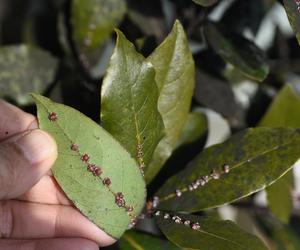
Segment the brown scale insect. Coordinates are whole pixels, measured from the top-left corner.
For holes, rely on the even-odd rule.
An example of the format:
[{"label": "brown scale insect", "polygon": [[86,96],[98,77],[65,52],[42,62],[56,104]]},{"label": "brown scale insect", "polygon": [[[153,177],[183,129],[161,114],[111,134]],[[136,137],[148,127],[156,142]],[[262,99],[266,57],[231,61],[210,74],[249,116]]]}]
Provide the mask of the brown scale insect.
[{"label": "brown scale insect", "polygon": [[216,170],[212,170],[211,175],[212,178],[216,180],[220,178],[220,173]]},{"label": "brown scale insect", "polygon": [[93,175],[96,176],[100,176],[102,173],[102,171],[100,167],[94,167]]},{"label": "brown scale insect", "polygon": [[93,173],[95,169],[96,165],[95,167],[95,164],[88,164],[87,169],[88,171]]},{"label": "brown scale insect", "polygon": [[177,218],[173,221],[177,224],[182,224],[182,222],[181,218]]},{"label": "brown scale insect", "polygon": [[115,204],[116,203],[118,207],[125,207],[125,200],[122,198],[116,198],[115,200]]},{"label": "brown scale insect", "polygon": [[135,226],[138,220],[136,217],[134,218],[132,218],[131,221],[130,225],[133,227],[134,226]]},{"label": "brown scale insect", "polygon": [[70,147],[72,151],[78,151],[78,145],[74,144],[72,144],[71,147]]},{"label": "brown scale insect", "polygon": [[106,186],[110,186],[111,182],[110,178],[106,177],[105,177],[102,182],[104,182],[102,183]]},{"label": "brown scale insect", "polygon": [[54,112],[50,112],[52,113],[49,113],[48,119],[51,121],[56,121],[58,119],[58,115]]},{"label": "brown scale insect", "polygon": [[184,225],[189,226],[191,222],[189,221],[191,220],[185,220],[184,223]]},{"label": "brown scale insect", "polygon": [[126,208],[127,212],[132,212],[134,208],[132,207],[134,206],[129,206],[127,207]]},{"label": "brown scale insect", "polygon": [[88,154],[84,153],[86,154],[84,154],[81,156],[81,160],[84,162],[88,162],[90,158]]}]

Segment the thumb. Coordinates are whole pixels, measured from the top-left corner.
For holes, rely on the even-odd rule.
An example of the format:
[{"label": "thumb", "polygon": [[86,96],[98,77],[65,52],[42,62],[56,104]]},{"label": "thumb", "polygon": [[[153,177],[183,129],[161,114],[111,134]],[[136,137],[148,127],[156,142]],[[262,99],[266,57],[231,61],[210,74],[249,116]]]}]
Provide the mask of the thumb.
[{"label": "thumb", "polygon": [[30,189],[33,185],[37,183],[42,176],[46,174],[54,162],[57,156],[57,149],[55,141],[44,131],[36,129],[34,130],[28,131],[22,134],[15,135],[7,140],[0,143],[0,200],[5,199],[16,198]]}]

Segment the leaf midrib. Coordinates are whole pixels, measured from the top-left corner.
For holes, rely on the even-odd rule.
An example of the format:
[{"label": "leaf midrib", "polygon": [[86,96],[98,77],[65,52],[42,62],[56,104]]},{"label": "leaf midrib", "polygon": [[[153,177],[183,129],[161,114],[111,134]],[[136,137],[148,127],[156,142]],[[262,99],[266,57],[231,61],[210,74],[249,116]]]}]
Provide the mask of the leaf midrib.
[{"label": "leaf midrib", "polygon": [[[248,163],[255,159],[263,156],[274,151],[291,144],[296,143],[293,140],[289,142],[278,146],[278,145],[270,149],[265,151],[260,154],[258,154],[255,156],[241,162],[241,163],[234,165],[230,168],[230,171],[239,167],[243,165]],[[166,201],[173,198],[174,197],[178,197],[173,193],[170,194],[165,196],[161,198],[160,197],[160,201]],[[183,194],[188,191],[187,190],[186,188],[180,190],[183,192]],[[287,172],[288,172],[290,168],[284,172],[279,178]],[[259,189],[252,192],[252,193],[261,190]],[[191,191],[193,192],[197,191],[195,190]],[[242,196],[241,198],[245,197],[246,196]]]}]

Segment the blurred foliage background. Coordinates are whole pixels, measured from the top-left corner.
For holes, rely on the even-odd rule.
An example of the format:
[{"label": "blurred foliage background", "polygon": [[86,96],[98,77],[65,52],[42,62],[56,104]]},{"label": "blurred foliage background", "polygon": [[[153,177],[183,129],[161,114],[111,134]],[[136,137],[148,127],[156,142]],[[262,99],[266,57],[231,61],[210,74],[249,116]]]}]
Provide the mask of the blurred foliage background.
[{"label": "blurred foliage background", "polygon": [[[32,101],[28,96],[28,92],[40,93],[58,101],[74,107],[98,122],[100,111],[100,85],[114,47],[115,39],[114,28],[119,27],[142,54],[147,57],[169,33],[175,20],[179,18],[186,32],[196,65],[196,85],[189,120],[193,122],[186,125],[187,134],[182,134],[180,145],[168,161],[158,176],[149,186],[149,197],[170,176],[187,164],[202,148],[221,142],[237,131],[249,127],[263,126],[274,127],[300,127],[300,53],[299,46],[288,20],[282,1],[268,0],[222,0],[218,1],[166,0],[139,1],[132,0],[0,0],[0,96],[30,112],[34,112]],[[261,192],[251,197],[228,206],[218,209],[218,216],[234,220],[244,229],[261,237],[271,249],[300,249],[300,174],[296,167],[294,173],[289,173],[265,192]],[[129,232],[120,243],[121,249],[133,249],[126,237],[140,237],[154,246],[160,245],[161,249],[172,249],[168,243]],[[146,219],[137,226],[141,230],[160,236],[159,232],[150,219]],[[111,249],[118,249],[118,243]],[[205,7],[196,2],[209,5]]]}]

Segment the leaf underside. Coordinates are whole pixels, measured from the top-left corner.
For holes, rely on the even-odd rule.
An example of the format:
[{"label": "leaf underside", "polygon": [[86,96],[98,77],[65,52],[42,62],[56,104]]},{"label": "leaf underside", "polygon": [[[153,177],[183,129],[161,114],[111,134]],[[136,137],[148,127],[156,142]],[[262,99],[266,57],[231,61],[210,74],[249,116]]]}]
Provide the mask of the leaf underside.
[{"label": "leaf underside", "polygon": [[[55,178],[67,196],[81,212],[99,227],[114,238],[119,238],[128,226],[131,220],[139,214],[144,204],[145,198],[145,184],[142,176],[135,161],[123,147],[109,134],[97,124],[79,112],[69,107],[59,104],[53,102],[47,98],[33,94],[38,110],[39,127],[49,133],[56,141],[58,148],[58,157],[52,169]],[[126,207],[133,206],[133,211],[128,213],[125,207],[118,207],[115,201],[115,196],[118,192],[122,192],[126,203]],[[88,164],[94,164],[100,168],[104,172],[99,176],[95,176],[87,170]],[[109,178],[112,183],[108,186],[101,183],[105,178]],[[81,159],[86,153],[90,159],[86,162]],[[56,120],[48,119],[53,112],[55,112]],[[74,145],[79,148],[74,151]]]}]

